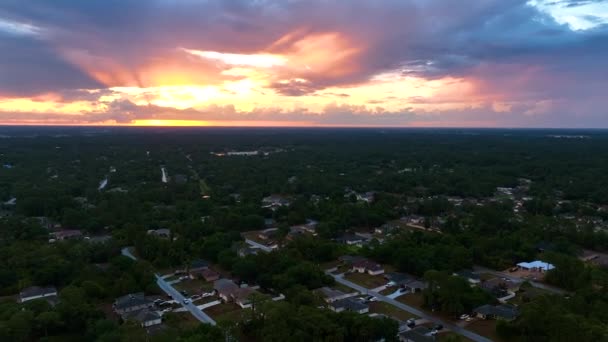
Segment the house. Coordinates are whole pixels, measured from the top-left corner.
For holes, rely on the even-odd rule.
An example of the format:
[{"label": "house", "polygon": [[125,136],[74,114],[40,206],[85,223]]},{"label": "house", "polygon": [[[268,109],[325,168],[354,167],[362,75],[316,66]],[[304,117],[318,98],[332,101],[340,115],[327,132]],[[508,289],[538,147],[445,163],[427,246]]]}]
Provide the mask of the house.
[{"label": "house", "polygon": [[235,291],[232,293],[231,298],[233,301],[243,309],[248,308],[252,306],[251,304],[250,297],[255,291],[254,289],[250,288],[246,287],[248,288],[239,288]]},{"label": "house", "polygon": [[200,273],[200,274],[205,281],[209,282],[218,280],[220,276],[220,274],[213,270],[206,268],[208,269],[203,269]]},{"label": "house", "polygon": [[352,270],[353,272],[362,273],[367,273],[371,275],[377,275],[385,273],[383,268],[380,264],[364,259],[366,260],[361,260],[356,262],[352,264]]},{"label": "house", "polygon": [[322,296],[327,303],[335,302],[335,301],[344,299],[356,295],[356,293],[347,293],[327,287],[323,287],[321,288],[316,290],[316,292]]},{"label": "house", "polygon": [[492,278],[481,283],[480,286],[483,289],[489,292],[498,298],[507,296],[510,293],[516,292],[519,288],[520,284],[512,281],[508,279]]},{"label": "house", "polygon": [[265,208],[269,208],[273,210],[275,210],[280,207],[287,206],[291,205],[291,201],[285,197],[275,194],[266,197],[262,199],[262,207]]},{"label": "house", "polygon": [[262,231],[257,235],[258,237],[259,238],[263,240],[270,240],[274,238],[277,234],[278,232],[278,228],[269,228]]},{"label": "house", "polygon": [[148,235],[152,235],[161,238],[170,238],[171,234],[171,233],[170,229],[166,229],[162,228],[164,229],[148,230],[147,233]]},{"label": "house", "polygon": [[402,287],[411,292],[419,292],[427,288],[428,287],[428,283],[418,280],[412,280],[402,285]]},{"label": "house", "polygon": [[150,310],[146,308],[138,311],[128,312],[122,315],[122,320],[126,321],[130,320],[138,322],[144,328],[160,324],[162,323],[162,319],[160,315],[155,311]]},{"label": "house", "polygon": [[375,193],[373,192],[367,192],[363,194],[358,194],[358,193],[355,195],[358,202],[359,201],[367,203],[371,203],[374,201],[375,197]]},{"label": "house", "polygon": [[392,286],[397,286],[401,287],[415,279],[414,277],[406,274],[395,272],[391,272],[384,275],[384,278],[388,281],[387,285]]},{"label": "house", "polygon": [[424,326],[418,326],[403,332],[399,333],[399,341],[404,342],[429,342],[436,341],[435,335],[432,329],[428,327]]},{"label": "house", "polygon": [[479,274],[476,273],[471,270],[464,270],[459,272],[453,273],[454,276],[458,276],[463,278],[467,280],[471,285],[476,285],[480,283],[481,281]]},{"label": "house", "polygon": [[515,319],[519,315],[519,311],[516,307],[511,305],[502,304],[494,306],[490,305],[485,305],[478,307],[473,310],[474,315],[482,319],[498,319],[507,321],[511,321]]},{"label": "house", "polygon": [[83,238],[83,233],[79,230],[59,230],[61,231],[54,232],[50,234],[55,241],[74,240]]},{"label": "house", "polygon": [[113,309],[117,314],[122,315],[126,313],[138,311],[149,308],[152,308],[154,305],[152,301],[148,299],[146,299],[143,293],[135,293],[123,296],[116,299],[113,305]]},{"label": "house", "polygon": [[215,281],[213,287],[216,292],[221,299],[225,302],[229,302],[232,298],[233,294],[237,292],[239,288],[239,286],[231,280],[223,278]]},{"label": "house", "polygon": [[335,239],[336,242],[348,245],[362,245],[365,241],[366,240],[362,237],[354,234],[345,234],[340,237]]},{"label": "house", "polygon": [[239,257],[244,257],[250,255],[257,255],[260,251],[260,249],[247,245],[246,246],[238,247],[237,249],[237,253]]},{"label": "house", "polygon": [[364,314],[369,312],[369,306],[361,301],[351,298],[347,298],[339,300],[330,303],[329,307],[332,311],[337,312],[349,311]]},{"label": "house", "polygon": [[22,290],[19,294],[19,301],[22,303],[32,300],[49,297],[57,296],[57,289],[54,287],[43,287],[33,286]]},{"label": "house", "polygon": [[337,259],[342,263],[348,265],[350,265],[355,264],[353,263],[363,260],[367,260],[363,257],[361,256],[343,255],[345,256],[341,256]]},{"label": "house", "polygon": [[207,261],[200,259],[196,259],[190,263],[188,271],[189,276],[193,279],[196,278],[202,278],[203,276],[203,272],[209,268],[209,264]]},{"label": "house", "polygon": [[555,266],[549,263],[537,260],[536,261],[528,262],[521,262],[516,265],[520,268],[520,269],[533,272],[537,272],[544,273],[555,268]]}]

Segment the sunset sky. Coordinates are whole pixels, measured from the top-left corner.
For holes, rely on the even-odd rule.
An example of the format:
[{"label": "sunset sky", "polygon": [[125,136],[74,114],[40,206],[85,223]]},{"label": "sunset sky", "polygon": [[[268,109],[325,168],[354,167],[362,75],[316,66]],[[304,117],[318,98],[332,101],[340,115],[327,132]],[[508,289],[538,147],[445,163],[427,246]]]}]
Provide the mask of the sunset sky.
[{"label": "sunset sky", "polygon": [[109,125],[371,126],[508,127],[608,127],[608,0],[372,0],[27,0],[1,0],[0,5],[0,124]]}]

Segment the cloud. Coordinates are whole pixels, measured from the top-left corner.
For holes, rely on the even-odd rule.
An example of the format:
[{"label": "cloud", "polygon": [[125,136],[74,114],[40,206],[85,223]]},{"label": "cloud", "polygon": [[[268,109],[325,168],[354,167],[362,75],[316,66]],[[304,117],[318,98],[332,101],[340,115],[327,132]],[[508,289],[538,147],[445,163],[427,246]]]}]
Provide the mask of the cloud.
[{"label": "cloud", "polygon": [[[0,6],[0,99],[48,98],[61,103],[74,102],[90,104],[89,114],[65,113],[65,120],[107,117],[122,123],[149,117],[184,115],[190,106],[197,113],[213,105],[223,108],[232,105],[240,115],[264,108],[273,108],[275,114],[265,114],[264,121],[282,113],[310,112],[331,117],[326,122],[401,123],[400,115],[377,114],[374,106],[388,108],[383,113],[400,113],[406,118],[413,112],[461,119],[465,122],[489,122],[479,109],[498,115],[492,122],[538,124],[550,124],[547,118],[581,117],[592,125],[604,121],[606,102],[601,93],[608,85],[608,32],[606,2],[590,0],[494,0],[465,0],[458,6],[439,0],[392,0],[335,2],[322,0],[264,1],[226,0],[193,1],[189,0],[97,0],[81,1],[3,0]],[[352,110],[359,114],[348,115],[325,109],[333,99],[340,111]],[[467,111],[478,116],[476,121],[463,114]],[[561,112],[552,116],[547,111]]]}]

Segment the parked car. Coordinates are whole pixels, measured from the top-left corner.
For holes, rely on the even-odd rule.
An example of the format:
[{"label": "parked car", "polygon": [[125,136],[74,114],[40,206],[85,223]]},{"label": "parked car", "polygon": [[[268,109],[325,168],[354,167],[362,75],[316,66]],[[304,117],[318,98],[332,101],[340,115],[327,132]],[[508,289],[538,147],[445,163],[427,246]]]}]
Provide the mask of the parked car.
[{"label": "parked car", "polygon": [[466,320],[467,318],[471,318],[470,317],[468,314],[464,314],[460,316],[461,321],[462,320]]},{"label": "parked car", "polygon": [[433,329],[439,331],[443,329],[443,325],[442,324],[438,324],[434,326]]},{"label": "parked car", "polygon": [[200,296],[203,298],[209,297],[214,295],[216,293],[212,292],[206,292],[208,293],[204,293]]}]

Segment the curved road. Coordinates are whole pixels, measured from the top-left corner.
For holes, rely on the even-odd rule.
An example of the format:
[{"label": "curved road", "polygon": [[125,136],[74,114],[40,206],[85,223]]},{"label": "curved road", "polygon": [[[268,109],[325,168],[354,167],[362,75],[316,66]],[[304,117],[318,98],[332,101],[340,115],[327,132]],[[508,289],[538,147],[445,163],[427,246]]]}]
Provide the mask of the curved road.
[{"label": "curved road", "polygon": [[[159,288],[190,312],[193,316],[203,323],[207,323],[213,325],[217,323],[210,317],[195,305],[191,302],[188,304],[184,304],[185,297],[170,284],[163,279],[159,274],[155,274]],[[124,247],[126,248],[121,249],[121,254],[133,260],[137,260],[137,258],[133,255],[129,249],[129,247]]]},{"label": "curved road", "polygon": [[325,272],[331,276],[339,283],[358,291],[363,294],[367,294],[372,295],[382,301],[390,304],[420,317],[441,325],[450,330],[456,333],[464,336],[476,342],[492,342],[492,340],[450,323],[445,322],[418,309],[395,300],[347,280],[343,278],[343,275],[336,275],[329,272]]}]

